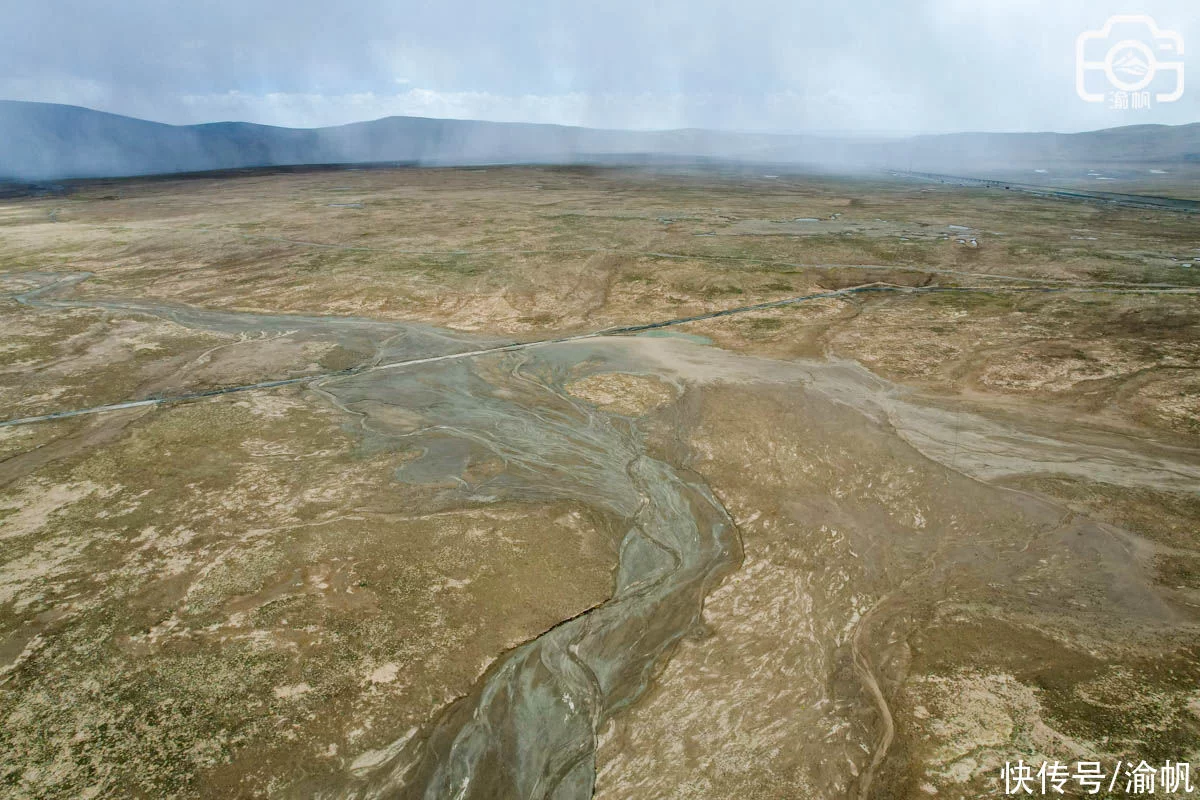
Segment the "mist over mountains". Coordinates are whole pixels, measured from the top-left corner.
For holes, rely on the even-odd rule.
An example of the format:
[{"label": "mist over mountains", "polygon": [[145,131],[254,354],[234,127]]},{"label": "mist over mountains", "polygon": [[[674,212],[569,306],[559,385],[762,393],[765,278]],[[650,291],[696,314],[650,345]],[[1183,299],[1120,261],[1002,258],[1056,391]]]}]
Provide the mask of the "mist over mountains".
[{"label": "mist over mountains", "polygon": [[174,126],[72,106],[18,101],[0,101],[0,179],[21,181],[162,174],[253,167],[394,162],[434,165],[501,163],[581,163],[653,157],[714,158],[749,162],[784,163],[846,170],[892,168],[955,172],[1064,164],[1159,163],[1200,162],[1200,124],[1130,126],[1076,134],[1036,133],[970,133],[889,138],[734,133],[692,129],[646,132],[607,130],[556,125],[397,117],[326,128],[296,129],[235,122]]}]

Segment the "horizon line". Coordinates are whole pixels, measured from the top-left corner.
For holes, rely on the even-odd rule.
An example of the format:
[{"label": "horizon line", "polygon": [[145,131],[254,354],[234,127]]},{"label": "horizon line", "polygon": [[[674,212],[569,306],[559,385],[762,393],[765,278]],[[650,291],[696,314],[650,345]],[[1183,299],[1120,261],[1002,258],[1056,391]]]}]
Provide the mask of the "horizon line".
[{"label": "horizon line", "polygon": [[836,130],[777,131],[713,128],[694,126],[671,128],[619,128],[548,122],[501,120],[470,117],[439,117],[419,115],[395,114],[328,125],[302,126],[288,126],[234,119],[223,119],[189,123],[173,123],[76,104],[0,97],[0,103],[8,103],[59,107],[75,109],[153,124],[177,128],[191,128],[212,125],[241,125],[297,131],[318,131],[368,124],[394,119],[414,119],[441,122],[469,122],[508,126],[528,126],[614,133],[645,134],[698,133],[746,136],[762,136],[784,138],[806,137],[878,139],[885,138],[912,139],[926,137],[977,135],[1052,135],[1069,136],[1133,128],[1183,128],[1200,124],[1200,120],[1176,124],[1164,123],[1136,123],[1070,131],[1042,129],[1038,130],[1005,130],[961,129],[931,132],[870,130]]}]

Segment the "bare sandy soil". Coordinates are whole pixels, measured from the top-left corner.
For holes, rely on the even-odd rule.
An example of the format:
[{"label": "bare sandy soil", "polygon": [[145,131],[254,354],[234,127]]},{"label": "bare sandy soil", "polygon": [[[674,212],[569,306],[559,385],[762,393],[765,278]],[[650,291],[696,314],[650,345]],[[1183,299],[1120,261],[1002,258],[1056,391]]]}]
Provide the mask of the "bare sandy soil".
[{"label": "bare sandy soil", "polygon": [[[90,182],[65,197],[6,200],[0,207],[0,406],[6,419],[288,378],[312,378],[282,387],[0,429],[0,793],[13,797],[410,796],[953,798],[996,796],[1006,760],[1200,761],[1200,221],[1193,217],[891,180],[729,172],[498,168],[342,171],[211,179]],[[382,371],[369,366],[668,319],[872,283],[922,290],[853,294],[705,320],[637,336],[609,336]]]}]

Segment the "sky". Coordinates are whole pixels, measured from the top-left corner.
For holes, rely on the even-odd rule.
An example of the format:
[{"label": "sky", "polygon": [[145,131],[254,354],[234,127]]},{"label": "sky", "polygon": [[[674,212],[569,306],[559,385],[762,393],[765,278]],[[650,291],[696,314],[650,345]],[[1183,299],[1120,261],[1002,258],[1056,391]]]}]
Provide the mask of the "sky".
[{"label": "sky", "polygon": [[[233,120],[311,128],[397,115],[540,122],[628,129],[705,128],[748,131],[895,133],[1038,130],[1076,131],[1140,123],[1179,124],[1200,121],[1200,19],[1195,0],[736,0],[610,0],[568,3],[549,0],[377,0],[212,0],[172,4],[161,0],[50,0],[11,3],[0,18],[0,98],[73,104],[175,124]],[[1076,95],[1076,36],[1100,27],[1111,14],[1150,15],[1160,28],[1183,36],[1185,76],[1194,85],[1176,102],[1156,102],[1149,108],[1112,108],[1116,101],[1086,102]],[[1159,71],[1153,89],[1177,74]]]}]

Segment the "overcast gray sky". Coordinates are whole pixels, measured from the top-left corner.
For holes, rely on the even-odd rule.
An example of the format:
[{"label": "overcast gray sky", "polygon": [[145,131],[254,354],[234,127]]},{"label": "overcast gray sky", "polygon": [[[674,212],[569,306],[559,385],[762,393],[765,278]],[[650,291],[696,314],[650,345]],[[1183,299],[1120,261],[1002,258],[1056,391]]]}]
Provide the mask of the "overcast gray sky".
[{"label": "overcast gray sky", "polygon": [[[234,119],[293,126],[320,126],[400,114],[629,128],[697,127],[771,131],[927,132],[961,130],[1080,130],[1143,122],[1200,122],[1200,18],[1196,0],[865,0],[736,0],[615,0],[569,3],[540,0],[355,0],[209,0],[177,3],[160,0],[9,0],[0,25],[0,98],[71,103],[175,124]],[[1191,87],[1179,101],[1128,112],[1081,100],[1075,93],[1075,38],[1115,14],[1145,14],[1184,37]]]}]

